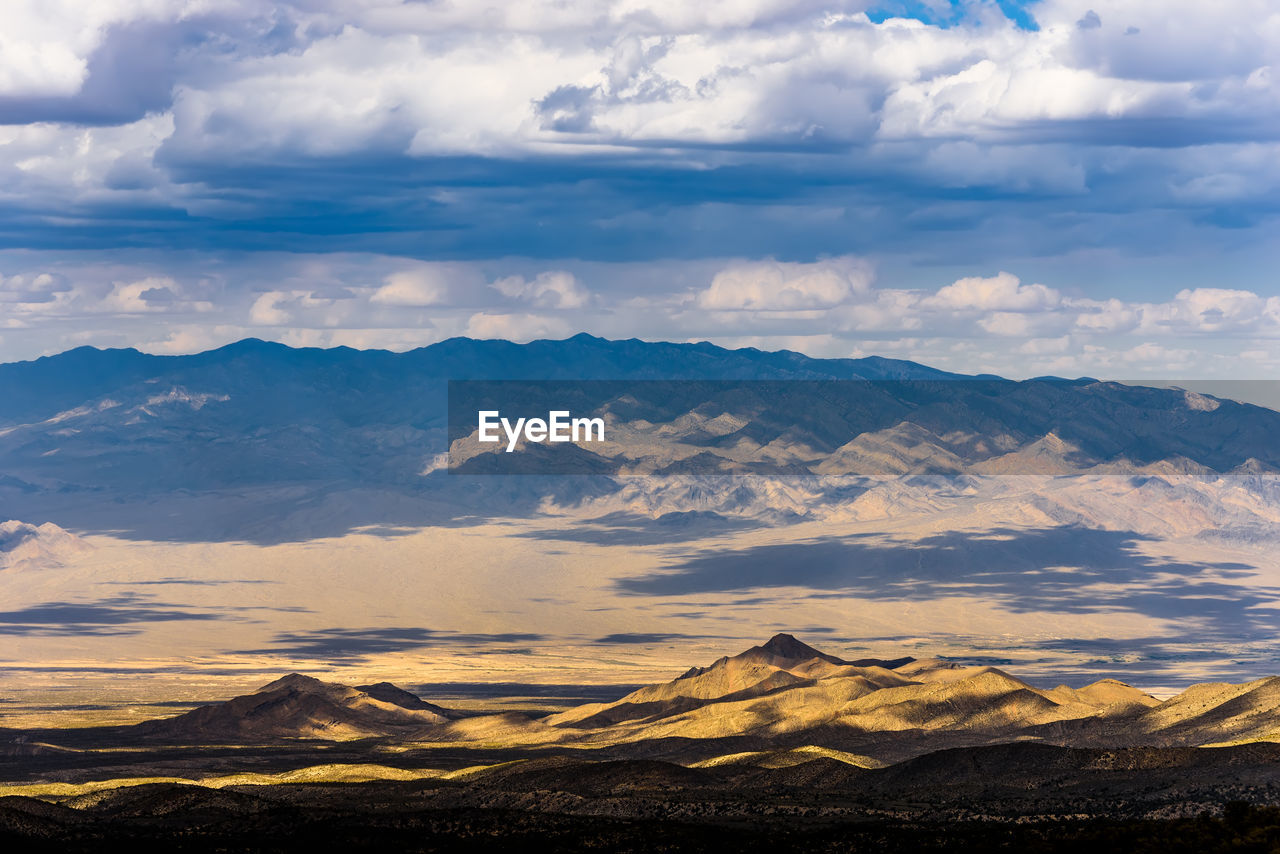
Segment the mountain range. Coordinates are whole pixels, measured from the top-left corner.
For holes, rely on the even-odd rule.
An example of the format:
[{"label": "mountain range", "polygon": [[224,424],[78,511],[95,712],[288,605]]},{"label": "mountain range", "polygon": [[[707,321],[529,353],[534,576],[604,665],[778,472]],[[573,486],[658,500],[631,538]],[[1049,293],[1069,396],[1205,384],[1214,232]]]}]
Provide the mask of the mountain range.
[{"label": "mountain range", "polygon": [[537,719],[516,713],[469,714],[436,706],[393,684],[349,687],[292,673],[248,695],[135,727],[144,740],[204,744],[218,739],[260,743],[282,738],[341,740],[379,736],[409,743],[467,745],[495,744],[541,749],[564,748],[632,757],[657,756],[699,766],[762,763],[769,767],[806,762],[823,755],[859,767],[879,767],[947,748],[1029,742],[1075,748],[1196,747],[1280,740],[1280,676],[1240,684],[1204,683],[1163,701],[1122,682],[1107,678],[1082,687],[1038,688],[1000,669],[936,660],[844,660],[822,652],[787,634],[779,634],[763,644],[690,670],[668,682],[642,687],[612,702],[583,705]]},{"label": "mountain range", "polygon": [[[447,522],[459,514],[524,515],[549,497],[565,504],[627,488],[607,478],[530,478],[521,483],[452,482],[443,472],[450,447],[446,392],[448,380],[602,381],[614,440],[593,452],[587,470],[604,474],[938,474],[1076,473],[1252,475],[1280,470],[1280,412],[1175,389],[1142,388],[1086,379],[1015,382],[947,373],[910,362],[884,359],[814,359],[796,353],[577,337],[560,341],[510,342],[454,339],[409,352],[297,349],[252,339],[191,356],[152,356],[132,350],[79,349],[29,362],[0,365],[0,518],[57,523],[72,530],[138,531],[149,538],[248,539],[314,535],[314,527],[292,533],[283,516],[301,517],[325,495],[370,490],[383,498],[353,501],[349,526],[399,521],[419,525]],[[220,528],[209,530],[207,508],[159,527],[148,522],[147,502],[162,501],[178,512],[194,496],[213,496],[251,507],[218,513]],[[459,472],[494,470],[481,459],[525,455],[483,454],[455,440],[452,459]],[[776,510],[767,489],[746,483],[748,508]],[[706,509],[666,493],[664,512]]]},{"label": "mountain range", "polygon": [[126,350],[82,348],[29,362],[0,365],[0,488],[29,492],[66,491],[158,492],[169,490],[209,490],[294,482],[401,487],[417,485],[434,456],[445,451],[447,379],[852,379],[937,378],[951,375],[911,363],[881,359],[819,360],[788,352],[731,351],[713,346],[616,342],[580,335],[570,339],[518,345],[503,341],[451,340],[410,352],[298,349],[251,339],[193,356],[163,357]]}]

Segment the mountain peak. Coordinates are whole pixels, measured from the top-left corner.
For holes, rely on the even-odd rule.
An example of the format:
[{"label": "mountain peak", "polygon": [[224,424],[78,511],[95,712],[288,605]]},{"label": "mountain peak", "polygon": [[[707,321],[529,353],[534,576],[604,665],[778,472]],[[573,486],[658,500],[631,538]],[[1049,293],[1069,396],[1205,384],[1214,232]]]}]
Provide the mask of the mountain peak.
[{"label": "mountain peak", "polygon": [[799,640],[793,635],[786,633],[778,633],[763,645],[750,649],[739,657],[748,657],[762,654],[789,662],[800,662],[809,661],[816,658],[837,666],[878,667],[893,669],[914,662],[914,658],[909,657],[887,660],[872,658],[853,660],[846,660],[819,650]]},{"label": "mountain peak", "polygon": [[775,635],[760,648],[777,657],[789,659],[806,659],[823,655],[818,650],[800,641],[791,634],[780,633]]},{"label": "mountain peak", "polygon": [[304,693],[315,693],[330,685],[321,680],[295,672],[287,675],[259,688],[255,693],[266,693],[281,690],[291,690]]},{"label": "mountain peak", "polygon": [[451,714],[448,710],[427,702],[415,694],[404,689],[390,682],[385,681],[374,684],[356,686],[356,689],[377,700],[408,709],[431,711],[445,717]]},{"label": "mountain peak", "polygon": [[835,656],[824,653],[800,641],[791,634],[779,633],[768,640],[765,644],[751,648],[737,657],[750,659],[761,656],[793,663],[808,661],[816,658],[838,666],[851,663]]},{"label": "mountain peak", "polygon": [[225,345],[211,352],[219,351],[232,353],[262,351],[278,351],[296,349],[280,342],[270,341],[254,337],[247,337]]}]

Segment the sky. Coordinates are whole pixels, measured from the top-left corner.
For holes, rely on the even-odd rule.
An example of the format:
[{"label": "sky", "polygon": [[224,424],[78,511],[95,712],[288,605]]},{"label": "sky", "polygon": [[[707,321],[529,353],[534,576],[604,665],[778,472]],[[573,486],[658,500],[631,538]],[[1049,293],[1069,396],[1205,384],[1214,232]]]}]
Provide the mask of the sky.
[{"label": "sky", "polygon": [[886,355],[962,371],[1128,378],[1272,378],[1280,366],[1280,90],[1280,9],[1268,0],[888,0],[529,0],[505,3],[464,0],[8,0],[0,27],[0,361],[27,359],[85,344],[190,353],[251,336],[298,345],[412,348],[457,335],[524,339],[589,334],[798,350],[817,356]]}]

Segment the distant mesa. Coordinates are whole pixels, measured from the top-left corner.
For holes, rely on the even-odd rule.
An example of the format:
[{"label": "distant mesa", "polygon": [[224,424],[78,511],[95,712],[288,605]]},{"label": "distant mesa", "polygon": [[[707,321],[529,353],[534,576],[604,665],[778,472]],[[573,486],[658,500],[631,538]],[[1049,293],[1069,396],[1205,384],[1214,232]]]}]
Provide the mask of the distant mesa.
[{"label": "distant mesa", "polygon": [[285,738],[344,740],[409,732],[453,720],[454,712],[424,701],[415,695],[388,682],[355,687],[324,681],[297,673],[293,673],[267,684],[255,692],[220,703],[201,707],[173,718],[138,724],[138,732],[147,736],[170,738],[184,742],[223,739],[238,741]]}]

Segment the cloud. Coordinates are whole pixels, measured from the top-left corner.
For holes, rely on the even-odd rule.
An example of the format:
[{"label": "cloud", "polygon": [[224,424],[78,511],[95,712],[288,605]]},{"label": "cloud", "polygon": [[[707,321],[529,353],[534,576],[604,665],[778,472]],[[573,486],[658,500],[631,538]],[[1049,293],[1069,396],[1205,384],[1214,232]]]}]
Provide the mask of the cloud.
[{"label": "cloud", "polygon": [[955,310],[971,310],[1001,312],[1030,312],[1054,307],[1060,303],[1060,295],[1056,290],[1038,284],[1022,285],[1018,277],[1006,272],[1000,272],[994,278],[966,277],[939,289],[930,302],[932,306]]},{"label": "cloud", "polygon": [[1065,335],[1057,338],[1033,338],[1026,341],[1017,348],[1018,353],[1036,356],[1050,354],[1060,354],[1068,351],[1071,346],[1071,338]]},{"label": "cloud", "polygon": [[140,341],[137,346],[144,351],[161,355],[176,355],[211,350],[249,336],[249,331],[241,327],[225,325],[202,326],[179,326],[168,328],[159,340]]},{"label": "cloud", "polygon": [[1131,331],[1141,323],[1143,307],[1130,305],[1114,298],[1102,301],[1085,302],[1078,305],[1082,312],[1074,318],[1074,325],[1083,332],[1094,333],[1115,333]]},{"label": "cloud", "polygon": [[872,275],[871,267],[862,259],[847,256],[811,263],[784,263],[771,260],[735,264],[716,274],[707,288],[697,295],[697,305],[703,308],[721,310],[782,311],[830,308],[844,303],[855,295],[867,292]]},{"label": "cloud", "polygon": [[253,324],[263,326],[284,326],[290,323],[292,315],[281,307],[282,303],[292,297],[288,293],[277,291],[273,291],[263,294],[256,299],[249,310],[249,321]]},{"label": "cloud", "polygon": [[183,309],[202,311],[212,310],[212,306],[209,302],[188,300],[183,297],[184,288],[170,276],[150,276],[131,282],[113,282],[110,290],[95,308],[100,311],[115,313],[165,312]]},{"label": "cloud", "polygon": [[1090,8],[1076,23],[1076,27],[1082,30],[1101,28],[1101,20],[1098,14]]},{"label": "cloud", "polygon": [[504,339],[519,342],[524,342],[541,338],[566,338],[571,332],[572,327],[561,318],[530,314],[492,313],[481,312],[473,315],[468,321],[465,328],[465,335],[479,339]]},{"label": "cloud", "polygon": [[433,268],[423,268],[417,270],[394,273],[386,277],[384,285],[375,292],[371,298],[372,302],[396,306],[426,306],[439,304],[446,301],[448,293],[448,284]]},{"label": "cloud", "polygon": [[494,282],[493,287],[507,297],[529,303],[539,308],[558,309],[578,309],[587,306],[591,300],[591,294],[571,273],[563,271],[549,271],[540,273],[530,281],[520,276],[508,276]]},{"label": "cloud", "polygon": [[[438,259],[538,255],[774,256],[795,261],[868,250],[922,252],[942,240],[1004,264],[996,221],[1015,222],[1021,245],[1102,242],[1138,250],[1161,238],[1167,216],[1202,236],[1229,222],[1251,229],[1270,216],[1266,189],[1277,180],[1275,63],[1280,13],[1252,0],[1216,5],[1121,0],[1101,15],[1082,1],[1046,0],[1034,5],[1035,28],[1014,10],[1008,20],[987,3],[958,4],[941,19],[867,16],[865,3],[785,0],[711,4],[706,10],[628,0],[529,3],[517,10],[452,4],[325,4],[242,0],[107,2],[20,4],[8,15],[0,74],[0,176],[24,201],[2,217],[11,242],[106,247],[125,242],[184,248],[357,249]],[[1107,228],[1107,214],[1160,211],[1134,236]],[[1080,216],[1068,233],[1048,213]]]},{"label": "cloud", "polygon": [[[1193,336],[1205,370],[1229,370],[1251,351],[1253,366],[1274,365],[1278,320],[1274,291],[1280,183],[1280,11],[1259,0],[1192,2],[1045,0],[1032,4],[755,0],[700,5],[647,0],[534,0],[527,4],[317,3],[304,0],[105,0],[94,2],[10,2],[0,43],[1,322],[4,353],[24,356],[83,342],[176,349],[264,331],[295,343],[412,347],[461,333],[534,337],[580,331],[815,348],[824,355],[887,352],[967,369],[1094,370],[1136,347]],[[1027,340],[1068,342],[1060,352],[1020,352]]]},{"label": "cloud", "polygon": [[545,263],[537,259],[425,263],[402,257],[359,254],[308,255],[247,253],[234,263],[215,255],[193,255],[186,264],[171,264],[163,254],[144,264],[93,254],[74,262],[65,252],[53,260],[0,252],[0,262],[11,274],[0,279],[0,358],[28,358],[81,345],[136,346],[157,353],[195,352],[249,336],[266,337],[294,346],[411,349],[458,335],[519,340],[561,338],[583,331],[615,338],[711,341],[724,345],[797,350],[819,356],[889,355],[968,373],[988,372],[1017,377],[1049,374],[1123,377],[1267,377],[1280,365],[1280,299],[1240,288],[1182,288],[1146,299],[1090,299],[1070,280],[1055,287],[1027,281],[1010,272],[962,277],[905,288],[894,277],[874,272],[871,260],[852,255],[812,262],[742,259],[615,264]]},{"label": "cloud", "polygon": [[69,293],[72,289],[70,284],[62,277],[43,272],[28,274],[20,274],[5,278],[0,275],[0,303],[33,304],[46,304],[58,301],[61,295]]},{"label": "cloud", "polygon": [[1249,291],[1218,288],[1197,288],[1180,290],[1171,302],[1144,308],[1143,327],[1153,329],[1162,328],[1179,332],[1217,333],[1274,330],[1280,326],[1280,297],[1263,297]]}]

